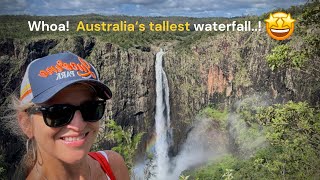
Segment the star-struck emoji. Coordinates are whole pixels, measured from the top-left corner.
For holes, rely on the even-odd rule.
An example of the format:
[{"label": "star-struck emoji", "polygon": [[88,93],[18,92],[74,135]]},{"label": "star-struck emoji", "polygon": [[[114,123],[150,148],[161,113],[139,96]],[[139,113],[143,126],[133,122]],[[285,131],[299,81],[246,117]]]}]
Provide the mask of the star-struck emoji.
[{"label": "star-struck emoji", "polygon": [[288,38],[289,37],[290,37],[294,30],[294,24],[295,20],[291,18],[291,15],[283,12],[277,12],[275,13],[270,13],[269,18],[265,20],[266,24],[266,29],[268,34],[274,39],[279,40],[283,40]]}]

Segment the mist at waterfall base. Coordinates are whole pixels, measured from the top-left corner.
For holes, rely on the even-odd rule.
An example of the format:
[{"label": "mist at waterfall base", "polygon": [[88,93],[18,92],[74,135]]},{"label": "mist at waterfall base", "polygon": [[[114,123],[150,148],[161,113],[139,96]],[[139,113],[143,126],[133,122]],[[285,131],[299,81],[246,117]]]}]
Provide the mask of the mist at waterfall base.
[{"label": "mist at waterfall base", "polygon": [[[168,175],[168,179],[179,179],[179,177],[183,171],[191,168],[200,166],[221,156],[226,153],[226,148],[215,143],[224,140],[223,136],[219,136],[219,132],[216,132],[216,129],[209,130],[208,127],[211,127],[212,123],[212,119],[204,118],[197,119],[197,123],[189,133],[187,138],[185,142],[182,146],[181,150],[178,155],[172,158],[171,163],[172,171]],[[215,139],[216,136],[222,139]]]},{"label": "mist at waterfall base", "polygon": [[188,134],[188,136],[185,142],[182,146],[181,150],[177,156],[172,158],[169,165],[172,171],[167,175],[167,179],[178,180],[182,172],[189,169],[195,168],[208,163],[217,162],[219,159],[227,154],[232,154],[233,145],[229,143],[231,138],[237,142],[238,153],[237,156],[244,159],[249,158],[260,149],[268,146],[265,134],[265,130],[262,126],[256,131],[252,131],[243,118],[241,118],[241,109],[245,109],[245,108],[253,110],[259,107],[265,107],[270,105],[273,103],[268,101],[271,98],[264,94],[254,94],[235,102],[233,106],[236,110],[232,112],[228,112],[227,123],[229,127],[223,130],[221,128],[221,124],[217,124],[214,119],[203,116],[197,116],[194,121],[193,129]]},{"label": "mist at waterfall base", "polygon": [[[226,153],[225,147],[215,146],[214,142],[220,141],[224,141],[226,139],[214,139],[215,135],[212,136],[213,133],[220,133],[213,129],[208,132],[208,127],[211,127],[212,119],[205,118],[201,118],[196,120],[197,122],[192,129],[188,134],[187,138],[184,143],[181,147],[181,151],[174,157],[170,157],[166,164],[162,164],[168,169],[167,173],[161,172],[158,173],[156,169],[157,164],[148,164],[148,160],[140,163],[135,166],[134,171],[135,177],[132,179],[149,179],[147,178],[158,180],[178,180],[181,173],[185,170],[195,167],[197,167],[222,156]],[[147,149],[149,149],[150,153],[154,153],[155,149],[155,144],[151,143],[153,144],[149,144]],[[154,176],[146,178],[146,174],[149,170],[152,175]],[[152,161],[155,163],[157,161]]]}]

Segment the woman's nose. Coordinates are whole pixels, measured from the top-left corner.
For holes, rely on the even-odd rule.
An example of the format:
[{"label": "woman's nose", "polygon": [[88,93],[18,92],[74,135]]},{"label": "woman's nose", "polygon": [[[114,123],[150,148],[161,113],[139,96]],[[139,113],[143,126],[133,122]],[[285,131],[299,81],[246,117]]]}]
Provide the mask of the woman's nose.
[{"label": "woman's nose", "polygon": [[75,131],[82,131],[85,127],[87,124],[88,123],[84,121],[81,113],[79,110],[77,110],[74,115],[72,120],[67,126],[67,128],[73,129]]}]

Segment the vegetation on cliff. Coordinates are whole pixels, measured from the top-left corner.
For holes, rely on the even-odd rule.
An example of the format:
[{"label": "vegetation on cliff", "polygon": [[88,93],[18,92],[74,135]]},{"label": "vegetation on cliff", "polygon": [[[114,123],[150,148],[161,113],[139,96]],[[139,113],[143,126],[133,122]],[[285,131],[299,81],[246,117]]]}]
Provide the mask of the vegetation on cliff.
[{"label": "vegetation on cliff", "polygon": [[[231,132],[229,135],[236,140],[230,146],[237,146],[237,150],[212,162],[207,165],[192,171],[188,171],[183,174],[193,179],[296,179],[313,179],[320,176],[320,171],[318,167],[320,163],[320,111],[303,102],[293,103],[295,102],[289,102],[285,104],[277,104],[269,106],[264,106],[256,107],[250,106],[250,109],[241,109],[238,121],[242,121],[246,123],[245,131],[239,131],[236,137]],[[251,140],[254,134],[249,132],[255,132],[257,136],[264,136],[264,142],[258,146],[251,146],[255,142]],[[250,155],[241,153],[249,151],[255,152]]]},{"label": "vegetation on cliff", "polygon": [[319,22],[316,20],[319,16],[319,3],[314,1],[299,12],[297,19],[301,22],[297,24],[295,35],[290,40],[278,42],[272,45],[271,51],[265,57],[268,66],[272,71],[271,73],[281,73],[285,74],[288,87],[293,89],[293,93],[303,93],[309,91],[313,92],[312,98],[298,95],[287,98],[296,102],[286,100],[281,104],[274,104],[271,98],[266,98],[255,100],[258,104],[252,102],[252,96],[248,96],[250,100],[243,103],[235,108],[232,108],[228,115],[228,126],[224,131],[229,131],[229,140],[230,144],[228,154],[203,166],[184,172],[183,177],[188,177],[188,179],[305,179],[317,179],[320,175],[320,171],[318,167],[320,163],[320,121],[319,92],[319,42]]}]

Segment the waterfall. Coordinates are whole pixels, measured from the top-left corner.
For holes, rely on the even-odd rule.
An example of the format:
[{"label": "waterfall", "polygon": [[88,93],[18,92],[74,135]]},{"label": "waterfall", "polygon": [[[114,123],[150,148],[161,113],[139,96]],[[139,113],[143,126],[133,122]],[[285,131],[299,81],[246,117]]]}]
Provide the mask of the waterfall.
[{"label": "waterfall", "polygon": [[172,132],[170,124],[170,113],[169,94],[169,90],[167,78],[162,66],[163,56],[166,53],[161,49],[156,55],[155,74],[156,72],[156,112],[155,116],[156,132],[155,156],[155,179],[160,180],[167,179],[167,175],[169,174],[170,166],[168,152],[172,139]]},{"label": "waterfall", "polygon": [[151,159],[146,159],[142,162],[139,162],[135,165],[132,179],[137,180],[149,179],[156,180],[178,180],[181,172],[189,168],[206,162],[215,156],[215,152],[208,148],[208,142],[209,140],[203,130],[208,126],[209,126],[208,121],[203,120],[190,131],[185,143],[181,145],[181,149],[177,155],[173,157],[169,157],[169,149],[173,144],[171,123],[170,118],[169,88],[167,78],[162,66],[164,51],[161,49],[156,55],[155,69],[156,79],[156,101],[155,124],[155,135],[147,146],[147,152],[154,155]]}]

